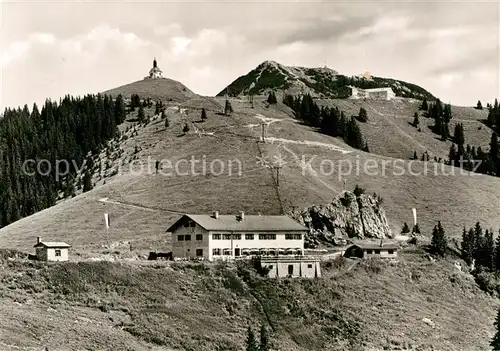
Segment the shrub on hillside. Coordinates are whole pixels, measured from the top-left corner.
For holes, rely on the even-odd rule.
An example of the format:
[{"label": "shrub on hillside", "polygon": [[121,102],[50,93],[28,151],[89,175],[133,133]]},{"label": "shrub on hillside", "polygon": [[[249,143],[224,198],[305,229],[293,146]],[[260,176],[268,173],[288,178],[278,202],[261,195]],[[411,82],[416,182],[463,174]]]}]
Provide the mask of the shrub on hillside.
[{"label": "shrub on hillside", "polygon": [[342,269],[346,264],[347,260],[343,256],[339,256],[332,260],[328,261],[324,263],[324,268],[327,270],[333,269],[336,270]]},{"label": "shrub on hillside", "polygon": [[486,270],[479,270],[474,276],[476,282],[480,288],[482,290],[492,295],[496,295],[500,294],[500,281],[498,276],[494,273],[485,271]]},{"label": "shrub on hillside", "polygon": [[381,273],[384,267],[384,263],[383,260],[376,258],[372,258],[374,259],[370,259],[363,261],[362,262],[362,266],[368,273],[372,273],[377,274]]},{"label": "shrub on hillside", "polygon": [[223,278],[223,284],[225,288],[229,289],[238,295],[246,295],[246,288],[244,282],[240,278],[234,271],[230,270],[226,270],[222,272]]}]

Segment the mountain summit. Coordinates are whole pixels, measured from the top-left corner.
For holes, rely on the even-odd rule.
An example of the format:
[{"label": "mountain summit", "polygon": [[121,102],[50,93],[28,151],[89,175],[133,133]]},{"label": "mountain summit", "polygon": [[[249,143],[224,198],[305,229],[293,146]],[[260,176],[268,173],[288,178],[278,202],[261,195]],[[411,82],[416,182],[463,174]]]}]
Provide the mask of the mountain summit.
[{"label": "mountain summit", "polygon": [[426,98],[434,101],[434,95],[417,85],[394,79],[363,75],[357,76],[350,76],[342,75],[337,71],[327,67],[310,68],[295,66],[286,66],[274,61],[265,61],[247,74],[238,78],[216,95],[219,96],[228,95],[232,96],[245,95],[261,95],[271,90],[285,90],[290,94],[309,94],[314,97],[331,98],[348,98],[351,94],[351,86],[367,89],[374,88],[390,87],[395,92],[396,96],[421,99]]}]

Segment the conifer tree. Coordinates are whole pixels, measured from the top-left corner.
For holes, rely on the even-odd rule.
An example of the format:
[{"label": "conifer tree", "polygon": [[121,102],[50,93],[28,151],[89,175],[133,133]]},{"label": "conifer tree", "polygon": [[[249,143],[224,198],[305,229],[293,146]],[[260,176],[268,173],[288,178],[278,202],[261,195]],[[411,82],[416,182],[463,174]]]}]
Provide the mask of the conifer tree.
[{"label": "conifer tree", "polygon": [[495,243],[495,271],[500,272],[500,229]]},{"label": "conifer tree", "polygon": [[183,128],[183,132],[185,133],[189,132],[190,129],[188,125],[186,123]]},{"label": "conifer tree", "polygon": [[358,120],[361,122],[367,122],[368,118],[366,109],[365,109],[362,107],[361,106],[358,115]]},{"label": "conifer tree", "polygon": [[370,152],[367,142],[365,140],[365,145],[362,149],[362,151],[366,152]]},{"label": "conifer tree", "polygon": [[204,121],[207,119],[207,115],[205,109],[206,108],[202,108],[201,115],[201,120]]},{"label": "conifer tree", "polygon": [[347,125],[347,134],[345,140],[347,144],[353,147],[358,149],[362,149],[364,145],[364,143],[362,135],[358,125],[354,117],[352,117],[349,121]]},{"label": "conifer tree", "polygon": [[450,104],[446,104],[444,107],[443,112],[443,121],[446,125],[451,121],[452,117],[451,105]]},{"label": "conifer tree", "polygon": [[461,249],[461,251],[462,257],[467,264],[471,265],[474,258],[474,238],[473,233],[467,231],[465,227],[464,226],[462,234]]},{"label": "conifer tree", "polygon": [[417,112],[416,111],[414,115],[413,126],[418,127],[419,123],[419,117]]},{"label": "conifer tree", "polygon": [[476,107],[476,109],[481,110],[483,109],[482,105],[480,100],[478,100]]},{"label": "conifer tree", "polygon": [[229,100],[226,100],[225,104],[224,113],[226,115],[230,115],[233,111],[232,105],[231,104]]},{"label": "conifer tree", "polygon": [[115,101],[114,112],[114,113],[116,120],[116,124],[120,124],[124,122],[126,117],[126,110],[124,100],[121,94],[119,95],[118,95]]},{"label": "conifer tree", "polygon": [[500,154],[498,137],[496,132],[493,132],[490,142],[489,161],[490,166],[489,167],[491,174],[495,175],[500,176]]},{"label": "conifer tree", "polygon": [[139,95],[137,94],[132,94],[131,97],[131,106],[135,108],[135,107],[139,107],[141,105],[141,101]]},{"label": "conifer tree", "polygon": [[267,329],[266,328],[264,325],[261,325],[260,334],[260,340],[259,351],[270,351],[270,343]]},{"label": "conifer tree", "polygon": [[418,234],[422,234],[421,233],[418,223],[416,224],[415,224],[413,228],[412,233]]},{"label": "conifer tree", "polygon": [[139,108],[138,112],[137,119],[139,122],[143,122],[145,119],[145,114],[143,105],[140,105]]},{"label": "conifer tree", "polygon": [[88,169],[87,169],[84,175],[83,180],[83,192],[86,192],[92,189],[93,188],[92,184],[92,180],[91,171]]},{"label": "conifer tree", "polygon": [[465,137],[463,125],[462,123],[458,123],[455,125],[454,134],[454,140],[457,144],[458,145],[464,145],[465,141]]},{"label": "conifer tree", "polygon": [[420,111],[421,110],[427,111],[428,109],[428,104],[426,99],[424,97],[424,99],[420,107]]},{"label": "conifer tree", "polygon": [[268,97],[267,102],[270,104],[275,104],[277,103],[277,99],[275,94],[274,91],[270,91]]},{"label": "conifer tree", "polygon": [[477,222],[474,227],[469,230],[471,236],[472,234],[473,240],[473,255],[477,265],[482,266],[484,266],[484,257],[483,253],[484,245],[484,238],[483,231],[479,222]]},{"label": "conifer tree", "polygon": [[484,247],[483,252],[485,263],[484,261],[484,266],[490,270],[491,271],[494,269],[495,265],[495,245],[493,237],[493,231],[490,231],[486,230],[485,234],[484,243]]},{"label": "conifer tree", "polygon": [[447,240],[444,229],[443,228],[440,221],[438,221],[438,223],[434,228],[432,234],[431,244],[430,248],[432,253],[440,256],[443,257],[445,256],[447,247]]},{"label": "conifer tree", "polygon": [[407,223],[405,221],[402,227],[401,233],[404,234],[409,233],[410,231],[410,229]]},{"label": "conifer tree", "polygon": [[259,348],[254,332],[250,326],[249,326],[247,330],[246,347],[245,351],[259,351]]},{"label": "conifer tree", "polygon": [[491,342],[490,341],[490,346],[492,347],[494,351],[500,351],[500,309],[498,309],[496,319],[494,323],[494,324],[496,331],[494,336]]},{"label": "conifer tree", "polygon": [[416,151],[414,151],[413,160],[418,160],[418,156]]}]

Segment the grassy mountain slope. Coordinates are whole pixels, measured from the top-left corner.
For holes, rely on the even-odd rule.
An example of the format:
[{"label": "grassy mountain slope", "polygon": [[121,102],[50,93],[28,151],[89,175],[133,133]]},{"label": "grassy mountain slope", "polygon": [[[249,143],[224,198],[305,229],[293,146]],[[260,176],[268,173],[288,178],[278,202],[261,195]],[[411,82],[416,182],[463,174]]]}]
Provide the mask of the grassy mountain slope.
[{"label": "grassy mountain slope", "polygon": [[494,316],[498,301],[480,291],[469,274],[458,271],[450,261],[428,262],[419,249],[404,253],[397,264],[376,261],[357,263],[341,260],[322,267],[323,280],[265,280],[255,275],[250,268],[216,264],[166,263],[119,263],[93,262],[46,265],[23,261],[0,261],[0,308],[5,317],[0,320],[1,350],[16,350],[20,347],[46,347],[50,350],[72,349],[171,350],[242,350],[248,324],[257,329],[261,323],[273,331],[272,338],[279,351],[350,350],[488,350],[488,341],[492,337]]},{"label": "grassy mountain slope", "polygon": [[397,96],[408,97],[434,99],[432,94],[417,85],[389,78],[375,77],[368,79],[357,77],[348,77],[326,67],[320,68],[291,67],[282,65],[274,61],[265,61],[247,74],[238,78],[220,92],[217,96],[223,96],[227,93],[230,96],[247,95],[257,95],[262,94],[269,90],[286,90],[289,94],[308,93],[313,96],[333,98],[344,98],[350,96],[350,90],[347,86],[351,85],[362,88],[391,87]]},{"label": "grassy mountain slope", "polygon": [[[363,135],[368,141],[370,152],[380,155],[406,159],[411,158],[416,150],[419,158],[423,152],[427,151],[432,159],[435,155],[439,158],[447,159],[452,142],[451,140],[444,142],[440,140],[438,135],[432,132],[431,128],[434,124],[434,119],[424,117],[423,111],[419,111],[420,101],[409,99],[398,99],[390,101],[338,99],[325,99],[317,101],[320,105],[331,106],[337,106],[349,116],[354,116],[358,115],[360,107],[364,107],[367,111],[368,123],[359,123]],[[452,119],[450,123],[450,130],[452,134],[456,123],[462,123],[466,138],[465,143],[475,147],[480,146],[484,150],[488,150],[492,132],[491,128],[487,127],[481,121],[487,118],[488,110],[477,110],[471,107],[452,106]],[[413,122],[415,112],[419,113],[420,131],[409,123]]]},{"label": "grassy mountain slope", "polygon": [[[429,235],[436,221],[441,220],[448,236],[461,236],[461,228],[481,221],[483,228],[500,228],[500,179],[478,174],[460,173],[459,169],[432,162],[408,162],[414,150],[445,156],[451,143],[439,141],[425,126],[431,122],[422,117],[422,133],[409,125],[419,103],[405,99],[388,102],[338,99],[318,100],[321,104],[337,105],[351,116],[365,105],[370,121],[360,125],[374,154],[352,149],[341,140],[322,134],[294,119],[292,111],[281,103],[269,107],[262,96],[255,97],[254,107],[244,98],[230,99],[235,112],[229,116],[220,115],[225,99],[200,97],[176,81],[145,79],[107,92],[127,96],[135,93],[165,102],[169,127],[147,107],[148,125],[137,125],[137,112],[133,112],[119,128],[122,134],[100,153],[101,173],[93,175],[94,189],[0,229],[0,246],[32,252],[37,235],[46,240],[62,240],[72,244],[71,261],[88,261],[49,265],[21,260],[0,260],[0,312],[0,350],[47,347],[51,350],[70,349],[177,350],[241,350],[247,326],[262,323],[276,330],[273,337],[283,351],[323,350],[487,350],[498,300],[481,293],[470,275],[458,271],[451,261],[429,262],[418,247],[406,250],[397,265],[375,261],[356,264],[349,261],[323,265],[323,280],[264,280],[230,265],[150,262],[143,260],[149,251],[168,251],[172,248],[165,228],[182,213],[207,213],[217,210],[224,213],[278,214],[297,207],[326,203],[345,188],[353,189],[356,184],[383,197],[383,208],[396,235],[404,222],[412,223],[411,208],[416,207],[422,234]],[[454,120],[464,124],[468,144],[486,145],[492,132],[480,123],[485,113],[468,108],[453,107]],[[182,161],[175,175],[165,162],[162,175],[155,172],[155,160]],[[258,164],[257,160],[275,161],[278,156],[284,163],[277,177],[277,171]],[[209,164],[219,159],[225,168],[221,175],[212,174]],[[103,213],[110,213],[111,228],[105,231]],[[266,124],[266,143],[259,142],[263,120]],[[209,117],[204,123],[200,119],[202,106]],[[120,260],[120,262],[88,262],[97,259]],[[201,161],[191,168],[190,159]],[[215,173],[220,171],[220,162],[216,161]]]},{"label": "grassy mountain slope", "polygon": [[114,97],[121,94],[125,97],[130,97],[131,94],[137,94],[142,97],[150,97],[155,100],[172,99],[175,101],[184,101],[197,95],[181,83],[177,81],[166,78],[163,79],[144,79],[105,91],[102,93],[108,94]]},{"label": "grassy mountain slope", "polygon": [[[263,100],[258,98],[253,109],[245,99],[232,99],[232,105],[236,112],[229,116],[217,115],[218,111],[208,110],[208,121],[200,123],[200,111],[187,105],[179,104],[189,109],[187,114],[180,113],[175,106],[166,109],[171,126],[166,129],[160,119],[154,119],[144,128],[138,128],[137,134],[121,141],[117,146],[123,150],[122,156],[113,161],[112,169],[122,164],[123,174],[95,179],[96,186],[92,191],[65,201],[56,206],[14,223],[0,230],[0,245],[30,250],[37,236],[71,242],[85,256],[90,248],[100,254],[100,245],[105,244],[103,213],[108,211],[112,220],[109,236],[112,242],[131,241],[135,248],[169,250],[168,238],[163,233],[174,217],[184,212],[209,213],[217,209],[222,213],[235,213],[240,210],[250,213],[277,214],[297,206],[326,203],[341,192],[344,186],[351,189],[357,184],[382,196],[387,215],[396,234],[403,222],[412,222],[411,208],[416,207],[421,227],[425,234],[430,234],[435,221],[441,220],[449,236],[460,235],[462,226],[470,226],[479,220],[487,227],[500,228],[500,215],[497,201],[500,196],[500,179],[477,174],[460,174],[458,169],[434,163],[415,162],[412,167],[413,172],[424,172],[427,168],[427,175],[400,174],[393,158],[366,153],[351,149],[340,140],[316,132],[294,120],[289,108],[281,104],[267,108]],[[226,168],[224,175],[176,175],[166,176],[154,174],[154,160],[167,159],[173,163],[181,158],[202,160],[205,155],[208,165],[215,159],[222,160]],[[280,188],[276,187],[276,171],[256,165],[257,156],[266,155],[271,161],[278,150],[284,155],[286,163],[280,172]],[[132,159],[147,161],[150,156],[152,173],[133,174],[126,172]],[[267,128],[268,144],[258,143],[261,132],[260,124],[262,116],[275,119]],[[242,175],[237,176],[238,167],[233,165],[233,175],[228,175],[228,161],[240,159]],[[311,171],[303,171],[300,165],[303,156],[306,163],[315,155]],[[353,168],[350,175],[339,177],[339,162],[345,173],[349,159]],[[190,165],[185,161],[180,168],[180,172],[190,171]],[[191,130],[184,136],[182,129],[185,124],[191,125]],[[203,166],[199,162],[194,171],[201,172]],[[378,170],[375,175],[371,163],[375,162]],[[336,168],[332,174],[329,166],[331,161]],[[403,161],[399,164],[408,167],[409,161]],[[438,174],[433,174],[434,167],[438,167]],[[323,160],[324,174],[320,173]],[[205,134],[195,133],[196,128]]]}]

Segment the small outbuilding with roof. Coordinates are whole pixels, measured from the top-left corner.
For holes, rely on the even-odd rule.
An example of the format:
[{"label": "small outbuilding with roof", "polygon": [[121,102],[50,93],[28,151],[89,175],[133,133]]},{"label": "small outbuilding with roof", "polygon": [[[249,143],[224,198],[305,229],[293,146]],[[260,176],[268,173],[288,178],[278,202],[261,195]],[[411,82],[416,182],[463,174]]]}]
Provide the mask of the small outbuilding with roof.
[{"label": "small outbuilding with roof", "polygon": [[69,257],[68,250],[72,246],[64,242],[42,242],[40,237],[37,238],[37,244],[33,246],[36,250],[36,254],[37,260],[44,261],[68,261]]},{"label": "small outbuilding with roof", "polygon": [[371,258],[375,257],[382,258],[397,258],[398,250],[398,245],[391,243],[384,243],[382,239],[379,244],[373,243],[357,243],[352,245],[346,249],[343,256],[349,258]]}]

